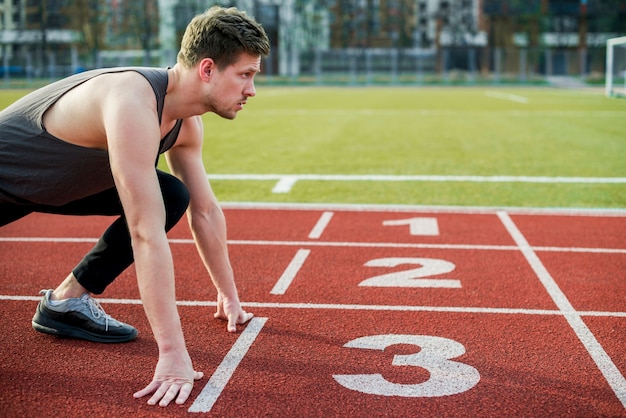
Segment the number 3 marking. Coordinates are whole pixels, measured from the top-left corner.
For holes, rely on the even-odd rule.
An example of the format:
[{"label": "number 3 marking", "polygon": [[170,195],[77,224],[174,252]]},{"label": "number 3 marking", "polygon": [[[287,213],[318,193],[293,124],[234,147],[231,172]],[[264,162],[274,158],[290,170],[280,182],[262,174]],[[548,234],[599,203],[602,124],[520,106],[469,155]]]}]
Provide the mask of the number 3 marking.
[{"label": "number 3 marking", "polygon": [[455,269],[455,265],[448,261],[439,259],[423,258],[405,258],[393,257],[370,260],[364,264],[368,267],[394,267],[405,264],[420,265],[420,267],[413,269],[385,274],[369,278],[361,282],[358,286],[379,287],[401,287],[424,288],[461,288],[461,284],[460,280],[448,279],[425,279],[424,277],[449,273]]},{"label": "number 3 marking", "polygon": [[411,397],[435,397],[452,395],[464,392],[475,386],[480,381],[480,374],[473,366],[449,360],[465,354],[465,347],[456,341],[440,337],[417,335],[399,335],[389,334],[361,337],[349,342],[343,347],[379,350],[383,351],[387,347],[398,344],[408,344],[417,346],[421,348],[418,353],[407,355],[394,355],[392,366],[410,366],[421,367],[430,372],[430,378],[425,382],[413,384],[400,384],[389,382],[380,374],[333,375],[334,379],[343,386],[349,389],[373,395]]}]

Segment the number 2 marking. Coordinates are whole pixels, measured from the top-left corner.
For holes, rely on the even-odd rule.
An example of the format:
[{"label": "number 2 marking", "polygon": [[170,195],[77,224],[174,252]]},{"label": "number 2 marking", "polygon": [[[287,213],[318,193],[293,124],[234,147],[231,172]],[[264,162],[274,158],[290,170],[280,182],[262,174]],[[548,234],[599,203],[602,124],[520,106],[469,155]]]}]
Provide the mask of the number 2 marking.
[{"label": "number 2 marking", "polygon": [[368,267],[394,267],[405,264],[416,265],[421,265],[417,268],[398,272],[389,273],[369,278],[361,282],[358,286],[375,287],[400,287],[423,288],[461,288],[461,284],[460,280],[450,279],[427,279],[426,277],[448,273],[455,269],[455,265],[448,261],[439,259],[425,258],[410,258],[394,257],[392,258],[383,258],[371,260],[364,264]]},{"label": "number 2 marking", "polygon": [[387,396],[414,397],[434,397],[447,396],[462,393],[474,387],[480,380],[480,373],[470,365],[450,360],[465,354],[465,347],[456,341],[441,337],[418,335],[401,335],[390,334],[360,337],[347,343],[343,347],[379,350],[384,351],[387,347],[398,344],[408,344],[417,346],[421,348],[417,353],[406,355],[394,355],[392,366],[408,366],[421,367],[430,372],[430,377],[424,382],[412,384],[400,384],[387,381],[381,374],[332,375],[334,379],[340,384],[346,388],[368,394]]}]

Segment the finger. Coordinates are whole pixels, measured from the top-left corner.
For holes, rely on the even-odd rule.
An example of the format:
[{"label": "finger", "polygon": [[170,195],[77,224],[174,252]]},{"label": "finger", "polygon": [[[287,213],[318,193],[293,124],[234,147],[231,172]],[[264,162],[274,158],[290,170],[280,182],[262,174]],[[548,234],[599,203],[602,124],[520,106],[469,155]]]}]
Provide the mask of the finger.
[{"label": "finger", "polygon": [[240,322],[238,323],[243,324],[244,324],[251,320],[254,316],[254,314],[252,313],[248,313],[244,311],[241,317],[242,318]]},{"label": "finger", "polygon": [[147,403],[150,405],[156,405],[163,397],[166,393],[169,388],[168,384],[162,383],[161,383],[157,390],[154,392],[153,396],[149,399]]},{"label": "finger", "polygon": [[237,316],[235,315],[231,315],[228,317],[228,321],[227,330],[230,332],[235,333],[237,330],[236,326],[237,320]]},{"label": "finger", "polygon": [[185,403],[185,402],[188,398],[193,388],[193,383],[191,382],[187,382],[183,384],[178,393],[178,397],[176,399],[176,404],[181,405]]},{"label": "finger", "polygon": [[136,392],[133,396],[136,398],[140,398],[145,396],[155,391],[160,386],[160,382],[156,381],[152,381],[148,386],[141,390]]},{"label": "finger", "polygon": [[222,298],[220,294],[218,292],[217,298],[216,313],[215,311],[214,317],[218,319],[225,319],[225,316],[224,311]]},{"label": "finger", "polygon": [[226,316],[222,307],[218,304],[217,309],[217,310],[214,315],[214,318],[219,319],[226,319]]},{"label": "finger", "polygon": [[[182,385],[175,384],[171,384],[166,392],[159,402],[159,406],[165,407],[182,391],[183,387],[188,386],[192,386],[191,382],[187,382]],[[190,395],[187,393],[187,397]],[[191,390],[189,388],[189,393]],[[185,399],[186,401],[186,396]]]},{"label": "finger", "polygon": [[195,375],[194,376],[194,380],[199,380],[203,378],[204,374],[203,372],[195,371],[194,370]]}]

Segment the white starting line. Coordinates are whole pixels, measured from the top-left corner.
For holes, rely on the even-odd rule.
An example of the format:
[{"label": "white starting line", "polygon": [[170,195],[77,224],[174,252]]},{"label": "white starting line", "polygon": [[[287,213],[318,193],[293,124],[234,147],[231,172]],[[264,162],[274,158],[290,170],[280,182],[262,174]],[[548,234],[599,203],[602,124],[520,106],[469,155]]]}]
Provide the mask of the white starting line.
[{"label": "white starting line", "polygon": [[198,396],[188,410],[188,412],[205,413],[210,412],[214,404],[217,400],[238,366],[243,359],[267,320],[267,318],[253,318],[243,331],[237,340],[213,374]]}]

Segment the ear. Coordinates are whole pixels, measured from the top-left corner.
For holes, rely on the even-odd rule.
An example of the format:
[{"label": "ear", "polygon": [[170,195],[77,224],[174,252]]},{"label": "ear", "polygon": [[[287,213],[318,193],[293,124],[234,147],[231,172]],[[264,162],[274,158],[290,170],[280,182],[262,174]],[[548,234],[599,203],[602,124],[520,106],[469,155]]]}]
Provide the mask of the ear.
[{"label": "ear", "polygon": [[216,70],[216,66],[214,61],[210,58],[205,58],[200,61],[198,68],[198,73],[202,81],[206,82],[210,80],[212,73]]}]

